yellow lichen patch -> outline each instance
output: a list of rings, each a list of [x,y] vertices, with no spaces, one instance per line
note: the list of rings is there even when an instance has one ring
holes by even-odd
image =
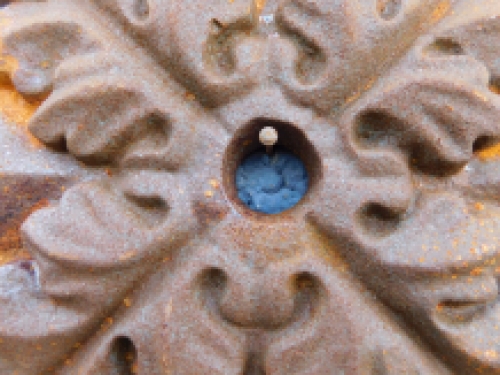
[[[491,146],[483,149],[478,152],[477,153],[478,158],[483,161],[486,161],[499,158],[500,156],[500,143]]]

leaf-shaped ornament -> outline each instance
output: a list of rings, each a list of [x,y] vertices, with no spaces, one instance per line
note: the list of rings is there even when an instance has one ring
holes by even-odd
[[[301,104],[314,107],[326,113],[336,111],[355,100],[373,85],[376,79],[395,64],[403,57],[419,36],[446,15],[450,8],[452,1],[435,0],[385,1],[343,0],[316,1],[292,0],[283,2],[279,10],[277,24],[284,34],[292,37],[278,40],[273,56],[274,74],[283,86],[288,95]],[[394,9],[388,10],[392,3]]]

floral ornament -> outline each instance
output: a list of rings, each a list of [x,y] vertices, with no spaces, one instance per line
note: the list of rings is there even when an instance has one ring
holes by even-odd
[[[164,1],[156,0],[50,1],[12,4],[1,12],[3,59],[16,64],[9,77],[22,96],[44,100],[29,124],[31,133],[49,147],[67,152],[90,167],[106,166],[110,175],[97,181],[83,182],[68,190],[58,204],[33,213],[23,225],[24,244],[34,259],[0,266],[0,372],[23,374],[333,374],[403,374],[500,373],[497,269],[499,220],[498,163],[484,157],[499,137],[498,52],[500,6],[486,0],[475,2],[434,0],[322,1]],[[258,215],[241,206],[232,191],[234,166],[264,123],[273,123],[284,143],[307,160],[312,186],[297,207],[277,216]]]

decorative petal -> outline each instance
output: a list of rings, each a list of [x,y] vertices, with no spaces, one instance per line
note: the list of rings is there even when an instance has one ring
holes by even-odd
[[[480,64],[468,57],[461,56],[455,58],[438,62],[429,57],[422,57],[421,61],[404,68],[399,74],[395,73],[377,92],[382,93],[377,97],[368,99],[356,121],[355,130],[356,141],[364,147],[375,147],[401,149],[408,157],[408,163],[415,169],[430,175],[445,175],[454,173],[472,157],[474,142],[481,137],[492,137],[500,135],[500,127],[497,120],[500,113],[500,99],[488,90],[488,74]],[[416,70],[420,73],[411,73]]]
[[[51,10],[49,4],[32,4],[15,5],[2,10],[3,25],[1,30],[3,45],[2,53],[15,59],[17,67],[12,78],[14,84],[19,91],[27,96],[46,97],[54,87],[54,81],[58,67],[65,59],[78,55],[83,55],[95,51],[102,46],[95,34],[82,27],[87,21],[82,12],[76,12],[70,7],[60,7]]]
[[[225,0],[219,0],[208,3],[204,1],[179,2],[175,1],[156,2],[149,5],[147,1],[135,0],[120,1],[116,0],[95,1],[95,6],[105,10],[122,25],[148,46],[149,50],[157,61],[169,71],[171,75],[201,101],[210,106],[217,106],[232,101],[246,93],[257,83],[261,70],[264,50],[262,41],[259,40],[257,29],[259,15],[262,9],[261,0],[234,0],[229,3]],[[165,29],[165,20],[169,20],[169,27]],[[245,39],[245,35],[254,36]]]
[[[74,188],[65,193],[58,207],[41,210],[32,215],[24,225],[25,243],[35,260],[35,273],[30,277],[21,275],[24,271],[9,266],[1,271],[13,274],[1,278],[3,284],[2,319],[0,338],[7,347],[14,345],[24,353],[21,359],[16,353],[2,352],[2,372],[9,373],[27,366],[23,361],[24,355],[31,350],[40,350],[28,366],[30,373],[40,373],[71,352],[73,345],[90,336],[103,319],[109,316],[139,278],[157,268],[156,264],[186,242],[197,225],[186,216],[186,209],[179,200],[171,199],[162,207],[140,207],[141,198],[128,199],[116,189],[107,184],[88,183]],[[49,343],[56,338],[66,338],[61,348],[55,352]],[[11,318],[20,315],[25,317],[21,320]],[[40,310],[48,311],[42,316]],[[34,314],[31,319],[26,314]],[[29,320],[31,327],[25,325]]]
[[[287,329],[270,335],[270,345],[266,356],[265,373],[303,375],[325,375],[334,373],[359,374],[449,374],[448,370],[443,366],[427,351],[415,344],[393,319],[385,308],[379,305],[361,285],[357,283],[351,274],[342,270],[340,258],[330,263],[309,254],[299,266],[299,271],[310,275],[321,283],[322,289],[317,306],[305,314],[305,320],[296,322]]]
[[[474,263],[464,263],[463,268],[450,273],[408,275],[394,272],[389,269],[379,269],[372,267],[369,278],[378,278],[378,285],[370,284],[385,303],[401,314],[427,341],[429,346],[441,356],[456,373],[480,373],[497,374],[500,370],[500,345],[497,332],[499,324],[498,283],[497,259]],[[367,275],[363,275],[364,280],[368,279]]]
[[[496,87],[500,78],[500,62],[498,58],[498,50],[500,43],[499,37],[500,33],[500,4],[487,0],[476,0],[474,4],[472,12],[467,2],[463,2],[455,7],[452,15],[446,19],[433,33],[435,40],[435,46],[439,48],[444,52],[459,48],[465,54],[472,56],[485,65],[488,69],[491,75],[491,83]]]
[[[358,98],[360,94],[370,88],[378,77],[406,53],[421,33],[445,16],[451,6],[451,1],[435,0],[413,0],[402,2],[390,2],[401,4],[400,8],[389,14],[385,13],[386,6],[378,7],[376,1],[357,0],[325,1],[290,0],[283,3],[278,15],[278,25],[285,35],[290,35],[291,42],[281,40],[274,57],[275,73],[289,95],[297,102],[328,112],[334,111]]]
[[[401,159],[390,154],[381,152],[373,152],[363,155],[363,163],[339,159],[327,160],[324,167],[328,172],[325,176],[325,182],[322,189],[319,193],[322,201],[321,209],[316,209],[310,213],[311,220],[325,229],[334,237],[345,239],[361,236],[377,237],[386,235],[397,229],[397,224],[406,214],[413,203],[414,197],[414,189],[409,175]]]
[[[339,192],[329,196],[323,211],[312,215],[327,230],[356,274],[384,303],[400,313],[445,360],[456,373],[496,373],[500,371],[500,349],[495,328],[498,324],[498,239],[496,235],[500,230],[500,210],[498,206],[496,168],[493,160],[482,164],[473,155],[482,140],[494,140],[500,138],[500,99],[491,89],[496,67],[492,50],[481,47],[486,42],[477,35],[479,29],[486,36],[495,32],[498,20],[483,13],[463,15],[459,7],[457,15],[441,25],[434,34],[421,38],[414,49],[364,97],[347,112],[340,121],[347,140],[348,149],[360,161],[372,156],[388,165],[405,158],[412,174],[414,199],[408,198],[405,213],[395,215],[393,194],[403,189],[391,186],[372,188],[366,181],[353,189],[356,180],[341,176],[352,183],[345,187],[334,183]],[[354,214],[370,199],[377,204],[369,221]],[[348,212],[353,226],[345,225],[346,217],[332,218],[332,208],[337,212]],[[367,169],[361,172],[368,181],[377,175]],[[346,201],[355,207],[350,208],[340,200],[340,196],[354,197]],[[370,198],[385,193],[388,200]],[[466,30],[476,27],[477,31],[466,35]]]
[[[93,19],[94,14],[88,7],[74,2],[68,2],[60,7],[53,3],[8,8],[5,14],[8,26],[2,30],[4,42],[3,53],[14,58],[19,66],[12,78],[18,90],[25,95],[49,95],[30,122],[30,131],[43,142],[49,145],[64,148],[83,161],[93,164],[119,164],[128,146],[143,142],[142,146],[133,146],[139,153],[152,146],[150,140],[153,133],[157,158],[166,157],[162,167],[171,170],[177,169],[188,161],[183,150],[192,148],[192,130],[200,128],[199,136],[212,132],[214,137],[220,136],[221,127],[213,124],[207,130],[207,120],[201,121],[196,102],[185,101],[185,91],[179,88],[159,66],[138,51],[132,51],[127,43],[134,41],[120,39],[97,19]],[[40,35],[46,35],[50,42],[38,41]],[[52,39],[53,34],[66,36]],[[11,19],[21,20],[14,24]]]

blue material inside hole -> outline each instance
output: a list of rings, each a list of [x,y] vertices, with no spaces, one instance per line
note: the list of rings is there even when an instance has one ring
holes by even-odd
[[[302,161],[292,154],[283,150],[275,150],[270,157],[263,151],[255,152],[244,159],[236,171],[236,185],[239,199],[252,210],[268,214],[276,214],[284,211],[296,205],[305,194],[308,188],[309,180],[306,169]]]

